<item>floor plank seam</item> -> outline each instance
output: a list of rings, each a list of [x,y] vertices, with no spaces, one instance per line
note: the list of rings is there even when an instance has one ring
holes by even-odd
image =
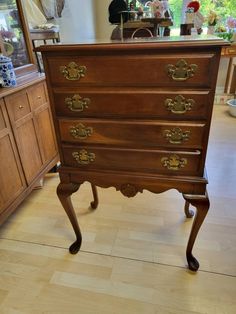
[[[157,265],[169,267],[174,268],[184,269],[191,273],[195,274],[196,273],[191,271],[187,268],[187,264],[186,267],[176,265],[172,265],[163,263],[138,259],[128,257],[109,254],[99,253],[87,250],[82,250],[81,248],[80,252],[83,253],[88,253],[90,254],[103,256],[116,258],[126,260],[139,262]],[[64,250],[68,250],[68,248],[54,245],[50,245],[46,244],[33,242],[20,240],[1,237],[0,236],[0,240],[5,240],[9,241],[25,243],[42,246],[48,247],[61,249]],[[221,276],[225,276],[233,278],[236,278],[236,275],[211,271],[204,270],[200,269],[198,272],[211,274]]]

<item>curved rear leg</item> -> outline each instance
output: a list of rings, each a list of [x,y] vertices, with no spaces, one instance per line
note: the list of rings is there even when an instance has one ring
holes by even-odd
[[[190,205],[191,204],[187,201],[185,201],[185,205],[184,209],[186,217],[188,218],[192,218],[194,215],[194,211],[189,209]]]
[[[57,188],[57,194],[60,201],[71,223],[75,233],[76,237],[76,241],[70,246],[69,250],[71,254],[76,254],[79,250],[81,246],[82,241],[82,237],[77,218],[71,201],[71,195],[79,189],[80,185],[81,184],[67,183],[60,183]]]
[[[97,189],[95,185],[91,184],[92,191],[94,200],[90,203],[90,205],[92,209],[96,209],[98,205],[98,196]]]

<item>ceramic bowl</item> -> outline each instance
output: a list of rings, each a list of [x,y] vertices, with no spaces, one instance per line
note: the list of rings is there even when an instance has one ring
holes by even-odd
[[[227,101],[227,103],[229,107],[229,112],[232,116],[236,117],[236,99],[231,99]]]

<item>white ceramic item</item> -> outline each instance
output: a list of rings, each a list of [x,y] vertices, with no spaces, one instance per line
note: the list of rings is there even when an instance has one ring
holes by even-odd
[[[227,101],[227,103],[229,107],[229,111],[232,116],[236,117],[236,99],[231,99]]]

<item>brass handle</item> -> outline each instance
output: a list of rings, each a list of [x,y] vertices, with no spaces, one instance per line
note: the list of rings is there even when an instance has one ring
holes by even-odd
[[[145,31],[151,36],[149,37],[153,37],[153,36],[152,32],[147,28],[145,27],[140,27],[138,28],[132,33],[131,38],[133,39],[137,32],[139,32],[141,29],[141,31]]]
[[[41,99],[41,98],[40,94],[38,97],[37,95],[37,99]]]
[[[187,112],[188,111],[192,110],[193,106],[195,105],[195,101],[192,99],[187,99],[181,95],[179,95],[174,98],[176,99],[166,99],[165,101],[165,105],[167,109],[168,110],[175,114],[183,114]]]
[[[25,107],[21,105],[18,107],[20,110],[24,108]]]
[[[66,66],[60,66],[60,71],[64,77],[68,80],[80,80],[80,78],[84,77],[87,69],[86,70],[86,66],[81,66],[75,63],[75,62],[71,62]]]
[[[188,64],[184,59],[180,59],[176,64],[177,65],[169,64],[166,66],[166,70],[169,77],[175,81],[185,81],[194,76],[198,67],[196,64],[192,64],[188,65]]]
[[[169,143],[174,144],[181,144],[185,141],[189,140],[190,135],[190,131],[182,131],[182,129],[178,127],[176,127],[170,130],[164,130],[164,136],[167,140]]]
[[[75,94],[73,97],[69,98],[65,98],[65,103],[71,111],[80,112],[81,112],[85,109],[87,109],[91,101],[89,98],[82,98],[79,94]]]
[[[96,157],[94,153],[90,153],[88,152],[84,149],[81,150],[77,152],[73,152],[72,155],[74,157],[78,164],[83,165],[87,165],[91,163],[92,162],[94,162],[95,158]]]
[[[163,167],[167,168],[168,170],[172,170],[177,171],[183,168],[187,165],[187,159],[185,158],[181,158],[177,155],[172,155],[169,157],[165,157],[161,158],[161,162]]]
[[[75,126],[71,126],[69,131],[71,135],[75,138],[81,139],[85,139],[90,136],[91,136],[93,132],[93,128],[91,127],[86,127],[81,123],[79,123],[79,124]]]

